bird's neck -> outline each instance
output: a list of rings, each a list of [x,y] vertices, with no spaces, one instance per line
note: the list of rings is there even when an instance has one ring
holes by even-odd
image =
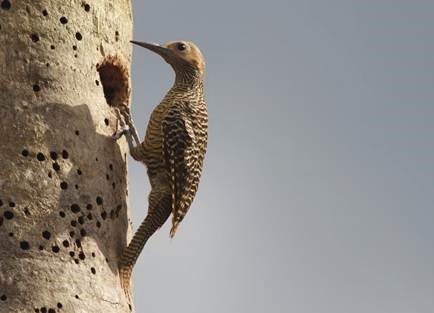
[[[201,89],[203,85],[203,74],[198,71],[191,68],[184,68],[182,69],[175,69],[176,76],[174,84],[174,88],[182,89],[187,90],[197,89]]]

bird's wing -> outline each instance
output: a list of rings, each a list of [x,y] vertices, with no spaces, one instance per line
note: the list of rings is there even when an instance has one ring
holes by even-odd
[[[196,165],[197,153],[195,154],[196,140],[191,121],[180,109],[175,108],[168,111],[165,118],[162,123],[163,133],[163,148],[166,164],[170,174],[172,197],[172,214],[173,212],[172,228],[170,234],[172,238],[176,231],[177,226],[181,222],[190,206],[194,196],[193,188],[194,180],[194,174]]]

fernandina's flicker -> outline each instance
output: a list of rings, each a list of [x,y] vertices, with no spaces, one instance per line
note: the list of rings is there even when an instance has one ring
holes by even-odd
[[[194,43],[187,41],[179,41],[171,42],[161,45],[132,41],[135,44],[159,54],[174,69],[176,76],[174,84],[162,101],[152,112],[148,125],[144,141],[141,143],[128,112],[120,116],[121,123],[129,125],[119,130],[114,136],[116,140],[125,134],[128,142],[131,156],[136,160],[142,162],[146,165],[151,187],[149,198],[148,214],[124,251],[119,266],[121,280],[124,290],[128,290],[133,266],[148,239],[163,225],[172,213],[172,227],[170,231],[170,237],[174,236],[179,225],[188,211],[197,191],[207,145],[207,126],[208,118],[204,95],[203,81],[205,72],[205,64],[203,56],[199,49]]]

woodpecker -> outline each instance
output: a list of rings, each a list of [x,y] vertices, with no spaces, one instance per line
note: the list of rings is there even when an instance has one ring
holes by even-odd
[[[173,85],[159,105],[154,108],[149,120],[144,141],[141,142],[128,111],[117,111],[122,128],[114,134],[114,139],[119,139],[122,135],[126,136],[131,156],[146,165],[151,188],[147,215],[121,256],[119,269],[122,286],[128,294],[132,270],[146,242],[166,221],[172,213],[172,226],[170,232],[170,237],[174,236],[179,225],[188,211],[197,191],[200,179],[207,146],[208,115],[204,95],[203,83],[205,71],[205,62],[202,53],[194,43],[189,41],[173,41],[161,45],[143,42],[131,41],[132,43],[147,49],[161,56],[173,69],[175,73],[175,80]]]

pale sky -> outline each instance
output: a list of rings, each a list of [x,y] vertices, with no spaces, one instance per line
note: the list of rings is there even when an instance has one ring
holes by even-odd
[[[209,147],[202,179],[196,199],[174,238],[169,240],[169,222],[151,238],[140,257],[134,273],[135,299],[137,312],[222,313],[368,313],[433,313],[434,306],[434,1],[373,0],[199,1],[142,1],[134,0],[134,40],[162,42],[180,39],[192,40],[200,46],[207,62],[206,95],[209,113]],[[133,116],[142,138],[152,109],[162,98],[173,82],[173,72],[161,58],[142,48],[135,47],[133,57]],[[149,186],[144,166],[130,159],[130,201],[136,228],[146,214]]]

